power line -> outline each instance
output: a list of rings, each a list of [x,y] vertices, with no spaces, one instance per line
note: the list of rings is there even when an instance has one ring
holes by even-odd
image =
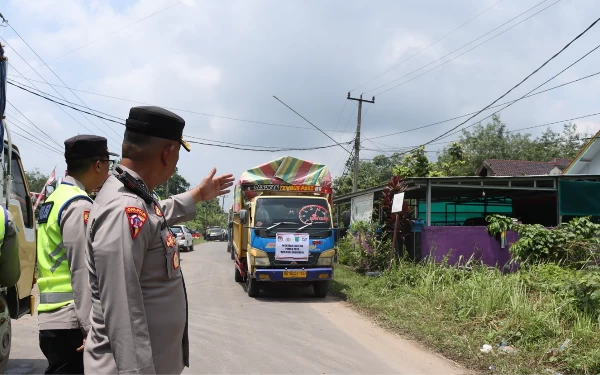
[[[340,147],[347,152],[350,153],[350,151],[349,151],[340,144],[334,139],[318,127],[304,117],[299,113],[275,96],[273,94],[273,97],[289,109],[295,113],[300,117],[310,124],[319,131],[334,142]]]
[[[110,33],[103,36],[88,43],[49,61],[48,63],[44,63],[31,70],[24,72],[27,73],[33,70],[38,69],[49,64],[65,57],[73,53],[89,46],[105,38],[115,34],[123,30],[143,21],[153,16],[163,12],[179,4],[183,1],[178,1],[173,4],[156,12],[151,14],[128,25]]]
[[[490,38],[460,54],[455,56],[439,65],[432,68],[433,69],[428,70],[423,73],[390,88],[376,93],[375,96],[379,96],[398,87],[410,82],[424,75],[445,65],[461,56],[496,38],[544,11],[561,1],[562,0],[557,0],[557,1],[544,8],[521,21],[504,30]],[[474,40],[451,52],[415,70],[400,77],[366,92],[371,92],[387,86],[423,69],[447,57],[487,35],[500,28],[545,2],[549,0],[543,0],[542,2],[522,13],[496,28]]]
[[[59,80],[62,84],[63,83],[66,87],[67,85],[62,79],[51,67],[47,65],[43,58],[36,52],[18,32],[13,28],[11,24],[7,22],[8,25],[13,31],[25,44],[42,62]],[[89,109],[89,107],[73,90],[69,89],[69,90],[83,105]],[[111,137],[99,127],[98,129],[101,130],[107,137]],[[110,129],[118,136],[120,136],[112,128],[108,127]],[[87,117],[86,119],[91,123],[93,123]],[[114,141],[114,138],[110,138]],[[66,98],[62,97],[66,100]]]
[[[297,151],[305,151],[316,150],[334,147],[341,145],[338,143],[330,145],[316,147],[304,148],[292,148],[270,149],[263,149],[247,148],[227,145],[219,144],[214,144],[195,141],[187,141],[190,143],[199,144],[209,146],[225,148],[240,150],[246,151],[265,152],[274,152]]]
[[[23,135],[18,132],[13,130],[12,133],[12,134],[17,136],[23,138],[23,140],[27,141],[37,146],[43,147],[43,145],[30,138]],[[40,149],[37,149],[36,152],[44,155],[50,157],[56,157],[56,155],[45,152]]]
[[[528,95],[552,80],[582,60],[590,54],[599,48],[600,48],[600,44],[594,48],[581,57],[571,64],[547,80],[530,91],[523,96],[516,100],[507,104],[507,105],[491,114],[478,121],[477,123],[483,120],[489,118],[507,108],[511,106],[515,103],[523,99],[525,95]],[[579,38],[583,33],[582,33],[556,54],[539,68],[536,71],[540,69],[547,63],[567,48],[569,44],[570,44]],[[460,124],[438,137],[433,140],[441,139],[456,133],[447,134],[462,125]],[[473,123],[462,130],[474,126],[476,123]],[[600,20],[600,17],[590,26],[591,27]],[[529,76],[523,80],[523,81],[513,88],[517,87],[519,85],[525,81]],[[470,118],[466,120],[463,124],[465,123],[477,115],[475,115]],[[590,29],[588,28],[584,33]],[[534,71],[530,76],[536,72]],[[479,112],[480,114],[483,110]],[[509,93],[507,92],[505,95]]]
[[[564,51],[573,43],[586,33],[600,21],[600,17],[594,22],[556,53],[535,70],[506,92],[491,103],[464,121],[430,141],[423,144],[422,147],[437,140],[445,136],[460,127],[497,102],[521,85]],[[529,94],[536,90],[568,69],[586,57],[600,47],[599,45],[571,64],[561,71],[517,100],[510,103],[501,109],[493,113],[489,117],[511,106],[518,101],[522,100],[524,96]]]
[[[181,112],[189,113],[204,116],[229,120],[234,121],[256,124],[279,127],[302,129],[314,131],[315,129],[309,127],[305,127],[282,124],[238,118],[210,114],[201,112],[178,108],[163,106],[163,108]],[[103,94],[93,92],[64,86],[41,81],[34,80],[25,78],[31,82],[35,82],[50,85],[48,86],[70,89],[75,91],[97,96],[143,105],[152,105],[154,104],[140,101],[134,100]],[[332,129],[325,129],[323,130],[332,132]],[[9,73],[8,76],[17,77]],[[337,131],[340,132],[345,132],[347,131]],[[352,132],[346,132],[349,133],[354,133]]]
[[[448,119],[425,125],[393,133],[372,137],[366,139],[372,140],[396,135],[411,132],[416,131],[433,126],[441,124],[465,117],[477,113],[477,111],[473,112],[462,115]],[[527,95],[523,99],[535,96],[546,92],[566,86],[570,84],[590,78],[600,74],[600,71],[581,78],[567,82],[563,84],[555,86],[545,90]],[[514,100],[505,102],[489,107],[488,109],[499,107],[509,103],[515,102],[518,100]]]
[[[39,131],[43,134],[47,136],[49,140],[50,140],[60,147],[61,147],[60,143],[59,143],[51,137],[40,128],[32,121],[26,116],[14,105],[7,99],[7,103],[17,112],[30,123]]]
[[[239,144],[221,141],[211,140],[193,136],[183,135],[187,138],[199,139],[214,142],[223,143],[224,145],[218,145],[201,142],[189,141],[190,143],[194,143],[212,146],[230,148],[242,150],[271,152],[282,151],[297,151],[314,150],[333,147],[337,146],[341,146],[341,144],[337,142],[332,145],[307,148],[280,148],[278,149],[273,146],[262,146]],[[7,82],[10,84],[21,89],[44,99],[80,112],[107,120],[121,125],[125,125],[125,123],[101,116],[95,113],[84,110],[58,101],[27,89],[12,82]],[[241,146],[246,148],[232,147],[225,145]],[[255,149],[249,147],[260,147],[263,149]],[[352,142],[347,142],[343,144],[348,144]]]
[[[41,146],[47,149],[58,153],[62,155],[62,154],[60,151],[49,144],[40,139],[39,140]],[[27,130],[17,125],[16,123],[9,120],[8,122],[11,122],[14,126],[23,131],[29,135],[35,138],[38,138]]]
[[[588,114],[567,119],[560,120],[546,123],[527,127],[518,129],[511,130],[507,130],[506,133],[511,133],[520,132],[524,130],[528,130],[536,128],[558,124],[581,119],[600,115],[600,111],[596,113]],[[391,152],[395,150],[399,151],[403,154],[408,153],[413,151],[417,148],[423,145],[419,145],[415,146],[407,146],[390,150],[387,152]],[[456,140],[440,142],[431,143],[428,145],[439,145],[448,144],[456,142],[460,142],[460,139],[456,139]],[[401,152],[407,150],[405,149],[410,149],[408,152]],[[457,132],[450,134],[452,135],[457,134]],[[475,125],[481,122],[477,122]]]
[[[393,66],[377,76],[349,91],[354,91],[375,80],[379,78],[397,67],[413,58],[434,45],[441,41],[455,32],[468,24],[494,7],[498,4],[504,0],[500,0],[468,20],[456,28],[435,41],[427,46],[421,49],[412,55]]]
[[[75,119],[72,115],[67,112],[61,107],[58,108],[60,109],[77,123],[87,130],[91,133],[93,134],[93,132],[79,121]],[[31,66],[28,61],[21,56],[14,48],[7,43],[5,39],[0,36],[0,39],[4,41],[27,65],[31,67]],[[31,80],[30,80],[18,71],[13,65],[9,63],[10,66],[20,75],[25,79],[28,81],[35,87]],[[39,72],[35,71],[38,76],[39,76],[48,83],[45,79]],[[64,98],[64,96],[53,87],[52,87],[60,96]]]

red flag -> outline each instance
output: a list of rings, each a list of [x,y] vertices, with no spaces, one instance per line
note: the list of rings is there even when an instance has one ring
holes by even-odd
[[[40,193],[36,202],[33,207],[33,210],[34,212],[41,201],[45,194],[45,188],[50,184],[55,181],[56,178],[55,173],[55,169],[54,169],[46,182]]]

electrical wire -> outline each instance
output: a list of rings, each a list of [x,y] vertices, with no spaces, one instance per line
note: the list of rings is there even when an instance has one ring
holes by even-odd
[[[220,141],[210,140],[207,141],[223,143],[226,145],[217,145],[203,142],[189,141],[191,143],[195,143],[204,145],[229,148],[241,150],[268,152],[285,151],[302,151],[323,149],[337,146],[341,146],[341,144],[337,142],[332,145],[315,147],[305,148],[283,148],[275,149],[277,148],[270,149],[274,146],[261,146],[238,144]],[[59,105],[67,107],[76,111],[107,120],[121,125],[125,125],[125,123],[101,116],[95,113],[78,108],[32,91],[18,85],[13,82],[8,83],[30,93],[46,100],[51,101]],[[193,136],[183,135],[187,138],[200,139],[207,139]],[[245,148],[226,146],[228,145],[242,146]],[[256,149],[251,147],[260,147],[263,149]],[[352,142],[346,142],[346,144],[350,144]]]
[[[6,119],[4,120],[8,122],[15,126],[16,128],[21,130],[26,133],[30,136],[35,138],[39,138],[33,134],[31,133],[26,129],[25,129],[19,126],[14,122],[9,120],[7,121]],[[58,153],[62,155],[60,151],[49,144],[40,139],[39,140],[44,146],[41,146],[47,149]]]
[[[599,22],[600,18],[598,18],[589,26],[585,30],[579,34],[556,53],[518,83],[502,95],[486,106],[475,114],[446,132],[430,141],[427,142],[420,146],[424,146],[442,138],[463,125],[499,101],[521,85],[559,55],[566,50],[569,46],[580,38]],[[511,102],[501,109],[491,114],[489,117],[511,106],[515,103],[523,99],[527,95],[535,91],[540,87],[544,85],[586,57],[600,47],[599,45],[588,52],[573,63],[568,66],[552,77],[536,87],[515,101]],[[469,126],[476,125],[473,124]]]
[[[229,120],[234,121],[256,124],[278,127],[301,129],[315,131],[313,128],[282,124],[238,118],[210,114],[201,112],[178,108],[163,106],[163,108],[180,112],[189,113],[204,116]],[[153,105],[153,104],[140,101],[117,97],[74,88],[64,86],[36,80],[24,78],[31,82],[40,83],[55,87],[70,89],[75,91],[97,96],[143,105]],[[324,129],[322,130],[332,132],[332,129]],[[14,77],[18,77],[9,73],[8,76]],[[337,131],[341,133],[346,131]]]
[[[50,140],[60,147],[61,147],[61,144],[45,133],[45,132],[26,116],[14,105],[7,99],[7,103],[18,113],[30,123],[39,131],[43,134],[47,136],[49,140]]]
[[[441,67],[463,55],[496,38],[544,11],[560,2],[562,0],[557,0],[557,1],[544,8],[521,21],[513,25],[490,38],[460,54],[455,56],[439,65],[432,68],[419,75],[392,87],[377,93],[373,96],[379,96],[416,79],[428,73]],[[533,7],[487,33],[455,50],[427,64],[400,77],[386,83],[366,92],[367,93],[375,91],[385,87],[425,68],[447,57],[478,40],[498,29],[511,22],[517,18],[549,0],[545,0]]]
[[[11,24],[7,22],[8,25],[13,31],[37,57],[59,80],[63,85],[68,86],[61,77],[49,66],[48,66],[44,60],[14,28]],[[83,105],[89,109],[89,107],[73,90],[69,89],[69,90]],[[119,141],[111,137],[105,132],[101,128],[97,127],[103,133],[112,140],[118,143]],[[115,135],[119,136],[111,127],[107,127],[115,133]],[[89,118],[86,117],[87,120],[94,125]],[[62,94],[60,95],[66,100]]]
[[[504,0],[500,0],[468,20],[456,28],[435,41],[427,46],[421,49],[412,55],[373,78],[349,91],[354,91],[360,88],[377,79],[404,63],[410,60],[424,51],[446,38],[455,32],[468,24],[494,7]]]

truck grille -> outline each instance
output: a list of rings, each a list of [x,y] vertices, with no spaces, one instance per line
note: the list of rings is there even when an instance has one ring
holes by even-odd
[[[316,266],[320,253],[310,253],[308,261],[304,262],[298,261],[294,262],[297,264],[292,264],[292,262],[286,261],[275,260],[275,253],[267,253],[272,267],[277,267],[286,266],[289,268],[300,268],[308,266]]]

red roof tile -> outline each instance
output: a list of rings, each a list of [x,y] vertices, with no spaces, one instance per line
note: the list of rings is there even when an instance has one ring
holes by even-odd
[[[559,168],[562,172],[570,163],[572,160],[560,158],[555,158],[551,161],[545,162],[514,160],[489,159],[484,161],[483,165],[480,169],[486,168],[490,171],[489,175],[500,176],[515,176],[538,175],[548,175],[555,166]]]

